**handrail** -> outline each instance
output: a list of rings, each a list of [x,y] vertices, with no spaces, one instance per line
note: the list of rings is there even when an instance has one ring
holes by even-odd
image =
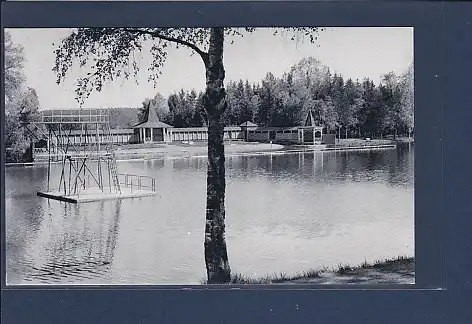
[[[154,192],[156,191],[156,182],[154,177],[146,176],[142,175],[128,174],[119,173],[118,176],[119,181],[120,185],[124,185],[125,187],[129,187],[137,185],[137,189],[140,190],[144,188],[147,188]],[[145,184],[147,183],[142,181],[147,179],[147,180],[150,180],[150,184]]]

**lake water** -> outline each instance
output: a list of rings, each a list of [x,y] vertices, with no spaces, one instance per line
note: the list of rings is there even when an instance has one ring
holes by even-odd
[[[293,153],[281,155],[237,156],[227,157],[226,221],[228,253],[232,272],[256,277],[282,272],[293,274],[310,269],[349,263],[356,264],[404,255],[414,256],[414,144],[402,144],[396,149],[370,151]],[[203,255],[206,191],[206,158],[183,158],[145,161],[118,162],[119,172],[155,176],[158,196],[151,197],[78,204],[69,204],[36,197],[36,191],[45,189],[47,185],[47,166],[7,167],[6,172],[6,250],[7,284],[198,284],[206,275]],[[53,173],[60,170],[57,164]]]

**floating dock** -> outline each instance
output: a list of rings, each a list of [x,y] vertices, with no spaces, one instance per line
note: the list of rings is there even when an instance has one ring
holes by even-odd
[[[113,191],[114,190],[110,191],[110,188],[104,188],[103,191],[99,188],[88,188],[85,190],[81,191],[79,195],[65,195],[64,192],[55,191],[49,192],[37,192],[37,196],[45,198],[50,199],[71,203],[77,203],[94,202],[104,200],[122,199],[133,198],[156,196],[158,194],[154,191],[141,189],[132,189],[128,187],[121,188],[121,193]]]

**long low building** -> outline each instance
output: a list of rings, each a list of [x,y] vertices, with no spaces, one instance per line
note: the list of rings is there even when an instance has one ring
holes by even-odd
[[[153,137],[143,138],[132,129],[111,129],[111,136],[101,135],[97,136],[94,132],[85,133],[80,130],[74,130],[70,132],[65,132],[56,135],[61,139],[62,143],[69,143],[75,145],[84,145],[87,143],[95,143],[99,140],[102,144],[111,141],[116,144],[148,143],[194,141],[208,141],[208,127],[193,127],[191,128],[173,128],[168,130],[166,134],[166,139]],[[304,127],[256,127],[247,128],[238,126],[224,128],[224,140],[229,141],[287,142],[298,143],[313,143],[313,137],[318,143],[322,143],[323,127],[310,128]],[[153,134],[164,134],[153,128]]]
[[[323,141],[323,127],[316,125],[311,111],[309,111],[303,126],[291,127],[260,127],[249,120],[238,126],[228,127],[224,127],[224,140],[266,141],[281,141],[299,143],[314,143]],[[205,127],[181,128],[176,128],[160,121],[155,110],[151,109],[147,115],[146,121],[138,124],[133,127],[136,141],[140,143],[159,142],[188,141],[201,141],[208,140],[208,129]]]
[[[116,144],[151,143],[165,143],[189,141],[208,141],[208,127],[198,127],[176,128],[160,121],[156,113],[152,108],[147,115],[146,121],[137,124],[131,128],[111,129],[111,134],[104,134],[91,130],[87,131],[81,130],[64,131],[55,137],[63,143],[69,143],[75,145],[81,145],[98,142],[105,143],[111,141]],[[289,127],[261,127],[249,121],[238,126],[224,127],[224,140],[229,141],[239,141],[280,142],[304,144],[317,143],[326,143],[331,141],[332,136],[323,134],[324,127],[316,125],[311,110],[307,116],[303,126]]]
[[[99,134],[97,135],[95,131],[86,132],[79,130],[65,131],[61,133],[56,133],[56,136],[62,140],[62,143],[68,143],[75,145],[79,145],[89,143],[95,143],[98,141],[102,143],[109,141],[110,136],[112,141],[112,142],[118,144],[123,144],[132,142],[134,134],[133,129],[111,129],[111,135]]]
[[[204,141],[208,140],[208,127],[193,127],[191,128],[172,128],[170,131],[170,136],[169,141]],[[244,140],[244,136],[243,131],[241,127],[224,127],[224,140]]]

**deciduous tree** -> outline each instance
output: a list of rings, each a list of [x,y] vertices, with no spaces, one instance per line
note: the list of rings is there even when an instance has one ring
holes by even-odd
[[[24,57],[22,46],[14,43],[9,32],[5,31],[5,68],[4,72],[5,80],[5,127],[4,131],[6,150],[6,160],[9,162],[14,162],[31,161],[32,155],[30,154],[25,154],[29,146],[31,152],[31,142],[27,137],[34,136],[22,125],[36,118],[39,107],[39,101],[36,92],[33,88],[25,88]]]
[[[401,85],[402,89],[402,96],[401,100],[402,110],[402,120],[404,124],[407,129],[408,135],[410,135],[414,127],[414,68],[412,63],[406,72],[402,75]]]
[[[5,92],[5,99],[6,103],[9,103],[15,101],[15,96],[18,97],[25,79],[24,68],[24,62],[25,60],[23,51],[23,47],[13,42],[11,36],[10,32],[5,31],[4,45],[5,53],[5,70],[4,68],[5,86],[4,88]],[[8,108],[12,108],[12,104],[5,107]],[[11,113],[7,108],[6,114]]]
[[[224,87],[225,71],[223,61],[225,42],[225,36],[241,36],[245,33],[253,32],[255,28],[227,28],[216,27],[212,28],[88,28],[76,30],[63,40],[56,51],[56,62],[54,68],[60,83],[64,78],[74,62],[78,60],[79,64],[88,71],[87,75],[78,80],[76,92],[80,103],[94,90],[100,91],[105,83],[119,77],[136,76],[139,72],[139,65],[134,59],[132,53],[141,50],[145,41],[152,41],[151,53],[154,59],[148,68],[149,80],[156,81],[162,71],[162,67],[168,55],[167,49],[172,46],[178,48],[183,46],[189,48],[201,57],[205,69],[206,85],[203,100],[208,126],[207,203],[204,248],[208,283],[224,283],[230,281],[230,268],[228,260],[225,235],[225,161],[223,139],[223,127],[222,116],[227,106],[226,92]],[[282,31],[295,41],[299,36],[306,37],[312,42],[317,39],[318,28],[287,28]],[[127,70],[131,60],[132,71]]]

